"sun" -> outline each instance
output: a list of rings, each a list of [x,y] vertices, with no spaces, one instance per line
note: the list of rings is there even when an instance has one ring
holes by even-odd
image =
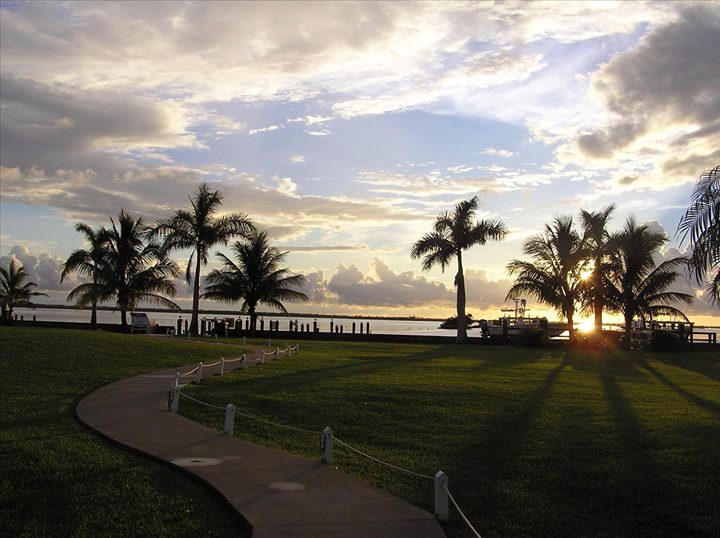
[[[595,328],[594,321],[591,317],[583,320],[577,324],[577,328],[580,332],[587,333],[594,332]]]

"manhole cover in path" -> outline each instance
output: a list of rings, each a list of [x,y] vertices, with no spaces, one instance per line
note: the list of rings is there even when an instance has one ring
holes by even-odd
[[[305,489],[305,486],[299,483],[295,482],[281,481],[277,481],[279,482],[274,482],[270,484],[270,488],[285,491],[295,491]]]
[[[174,460],[171,462],[179,466],[208,466],[222,464],[222,460],[215,458],[190,457],[188,458],[180,458]]]

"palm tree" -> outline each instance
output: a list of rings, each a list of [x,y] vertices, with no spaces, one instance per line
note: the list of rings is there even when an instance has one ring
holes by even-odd
[[[583,240],[573,227],[573,220],[571,216],[556,217],[552,225],[546,224],[544,232],[528,239],[523,246],[523,253],[533,258],[532,262],[514,260],[508,264],[507,269],[511,275],[518,274],[506,298],[513,298],[525,294],[534,297],[541,302],[557,309],[560,314],[566,317],[571,341],[574,335],[574,316],[577,304],[581,301],[585,288],[582,276],[588,263],[586,246]]]
[[[676,301],[682,301],[688,304],[692,302],[693,296],[682,292],[666,291],[681,274],[676,270],[688,262],[685,257],[676,257],[656,265],[655,258],[667,241],[666,234],[653,231],[645,224],[639,226],[631,216],[621,231],[611,236],[610,241],[611,259],[605,277],[606,301],[610,309],[623,315],[625,323],[626,346],[630,344],[633,319],[637,316],[648,320],[659,315],[675,315],[687,320],[686,316],[679,310],[669,304]]]
[[[266,232],[254,230],[244,241],[238,241],[232,246],[235,256],[235,261],[221,253],[217,253],[217,257],[223,262],[223,267],[212,271],[208,276],[206,290],[202,298],[232,303],[242,300],[242,312],[249,312],[251,331],[255,331],[257,315],[256,308],[260,302],[287,314],[283,301],[307,301],[308,297],[303,293],[292,288],[305,284],[305,275],[292,275],[287,268],[281,268],[287,253],[270,246]]]
[[[143,301],[159,304],[179,311],[179,305],[156,292],[171,296],[176,295],[173,279],[182,273],[176,263],[170,260],[160,245],[152,241],[145,244],[142,238],[148,233],[141,218],[135,219],[122,209],[117,224],[111,218],[112,228],[107,230],[107,239],[105,243],[104,267],[99,279],[100,283],[97,299],[104,300],[115,298],[121,313],[122,328],[127,329],[127,312]]]
[[[34,304],[30,301],[31,297],[38,296],[47,296],[47,294],[39,292],[31,291],[38,285],[33,282],[22,283],[30,276],[22,265],[16,267],[15,259],[11,258],[7,270],[0,266],[0,303],[2,310],[2,320],[8,322],[12,320],[13,307],[20,306],[34,308]]]
[[[432,232],[424,236],[412,246],[411,257],[415,259],[424,257],[422,269],[426,271],[439,264],[443,272],[453,258],[457,258],[458,270],[454,282],[457,289],[456,307],[458,320],[457,341],[461,343],[466,341],[467,333],[465,309],[466,305],[466,295],[462,257],[462,252],[476,245],[484,245],[489,239],[502,240],[508,233],[504,223],[500,220],[485,220],[475,221],[475,214],[478,205],[477,197],[458,203],[452,213],[445,212],[437,217]]]
[[[679,223],[677,232],[683,235],[680,240],[684,241],[689,234],[692,251],[689,266],[698,282],[704,282],[707,274],[711,272],[711,277],[707,285],[707,290],[712,303],[720,304],[720,244],[720,166],[717,166],[700,177],[694,189],[691,204]],[[713,269],[716,273],[712,276]]]
[[[226,245],[231,238],[237,236],[246,236],[254,227],[247,215],[240,213],[230,213],[219,217],[215,216],[222,204],[223,196],[219,191],[210,191],[207,184],[203,183],[190,199],[192,210],[179,210],[171,217],[159,220],[149,231],[149,238],[164,236],[163,248],[168,252],[174,249],[192,249],[186,270],[186,279],[189,285],[192,279],[193,256],[195,259],[192,316],[189,330],[191,334],[197,334],[200,291],[200,279],[201,265],[207,265],[209,252],[212,247],[218,244]]]
[[[92,282],[83,283],[72,290],[68,296],[68,301],[74,301],[81,306],[91,305],[91,329],[97,329],[97,311],[98,297],[101,291],[100,278],[104,267],[105,245],[107,238],[107,232],[104,227],[94,230],[84,223],[76,223],[75,230],[85,235],[85,240],[89,245],[89,250],[79,249],[73,251],[66,261],[63,268],[60,281],[62,282],[68,274],[74,272],[84,276],[92,278]]]
[[[584,231],[584,241],[593,260],[593,272],[586,280],[589,300],[587,305],[594,310],[594,322],[596,335],[602,335],[602,321],[604,302],[603,272],[604,268],[604,263],[608,254],[608,241],[610,236],[606,229],[607,223],[615,209],[615,205],[613,204],[600,211],[592,212],[581,210],[581,215]]]

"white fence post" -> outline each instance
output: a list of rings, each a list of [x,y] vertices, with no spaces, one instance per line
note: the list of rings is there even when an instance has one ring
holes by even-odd
[[[217,345],[218,341],[218,336],[217,331],[214,336],[215,342]]]
[[[174,387],[176,388],[179,387],[180,383],[179,383],[181,375],[180,372],[176,372],[175,379]]]
[[[263,349],[261,352],[261,364],[264,364],[265,360],[265,353]]]
[[[232,404],[227,404],[226,408],[224,429],[224,433],[231,436],[233,435],[234,427],[234,420],[235,414],[234,416],[235,406]]]
[[[448,488],[448,477],[444,472],[438,471],[434,477],[435,509],[435,514],[438,519],[442,521],[447,521],[449,516],[448,505],[448,493],[446,488]]]
[[[243,369],[247,368],[246,367],[246,356],[247,355],[243,354],[240,359],[240,364]]]
[[[225,361],[224,357],[221,357],[220,364],[220,375],[221,377],[224,373]]]
[[[176,387],[173,391],[173,398],[171,404],[171,411],[175,413],[177,413],[179,405],[180,393],[180,387]]]
[[[330,464],[332,463],[333,437],[333,432],[330,427],[326,427],[323,431],[321,438],[321,449],[322,453],[321,460],[323,463]]]
[[[276,348],[276,352],[275,350],[276,358],[279,359],[280,357],[280,350],[277,346]]]
[[[202,378],[203,362],[199,362],[198,367],[196,374],[195,381],[196,383],[200,383],[200,382]]]

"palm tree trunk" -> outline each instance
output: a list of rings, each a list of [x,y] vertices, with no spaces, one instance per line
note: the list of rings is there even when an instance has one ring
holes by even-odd
[[[97,327],[97,300],[92,301],[91,315],[90,326],[91,330],[95,330]],[[93,272],[93,282],[94,286],[93,293],[95,294],[97,291],[97,282],[98,278],[97,273],[97,268]]]
[[[93,301],[92,303],[91,314],[91,318],[90,322],[91,330],[95,330],[97,327],[97,301]]]
[[[256,328],[256,322],[257,318],[256,314],[255,305],[249,305],[248,310],[249,310],[250,320],[250,336],[254,336]]]
[[[200,286],[200,278],[201,262],[200,247],[199,244],[196,248],[196,266],[193,293],[193,304],[192,313],[189,331],[191,335],[195,336],[198,332],[199,302]]]
[[[625,327],[624,344],[626,349],[631,349],[632,345],[632,324],[633,316],[625,315]]]
[[[466,316],[465,312],[466,302],[466,293],[465,289],[463,268],[461,251],[457,252],[458,266],[458,272],[456,276],[457,294],[457,303],[458,329],[456,339],[457,343],[464,343],[467,339]]]
[[[569,338],[571,344],[574,340],[574,310],[570,310],[567,315]]]
[[[120,307],[121,315],[121,328],[122,326],[124,332],[126,332],[128,328],[127,317],[127,307],[123,306]]]
[[[600,268],[602,260],[599,258],[595,260],[595,266],[593,278],[594,278],[595,297],[594,304],[594,323],[597,336],[602,336],[602,318],[604,303],[604,292],[601,270]]]

